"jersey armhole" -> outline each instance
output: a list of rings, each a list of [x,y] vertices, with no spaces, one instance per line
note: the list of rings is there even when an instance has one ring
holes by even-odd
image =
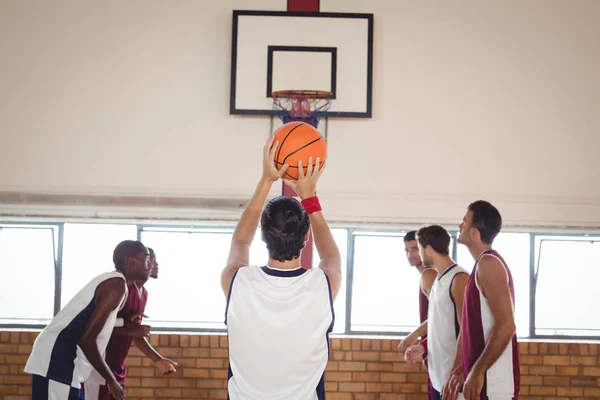
[[[230,283],[229,288],[226,304],[225,315],[224,324],[227,325],[227,317],[231,298],[235,279],[239,271],[239,267],[234,273],[234,274]]]
[[[458,320],[458,312],[456,303],[452,293],[452,289],[455,278],[459,275],[462,274],[468,275],[468,273],[463,271],[459,271],[461,272],[458,272],[453,276],[448,289],[450,298],[452,302],[453,306],[454,313],[455,333],[457,339],[460,332],[460,324]]]

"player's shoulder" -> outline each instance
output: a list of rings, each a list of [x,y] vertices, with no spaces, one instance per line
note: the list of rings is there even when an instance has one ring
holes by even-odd
[[[434,278],[438,275],[437,271],[433,268],[428,268],[424,270],[423,270],[421,274],[421,278],[424,279],[429,279]]]
[[[477,263],[478,269],[480,271],[483,269],[496,268],[500,268],[504,269],[505,267],[503,260],[499,256],[496,252],[487,252],[482,254]]]

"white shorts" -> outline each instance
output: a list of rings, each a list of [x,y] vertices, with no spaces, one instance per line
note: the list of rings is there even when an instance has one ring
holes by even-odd
[[[93,382],[85,381],[84,388],[85,400],[108,400],[115,399],[111,395],[106,385]]]
[[[32,375],[32,400],[84,400],[82,390],[74,388],[69,385],[62,383],[37,375]]]

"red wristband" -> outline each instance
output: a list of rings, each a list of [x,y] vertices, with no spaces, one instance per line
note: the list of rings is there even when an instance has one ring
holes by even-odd
[[[317,196],[313,196],[305,199],[301,201],[301,203],[308,215],[318,211],[321,211],[322,209]]]

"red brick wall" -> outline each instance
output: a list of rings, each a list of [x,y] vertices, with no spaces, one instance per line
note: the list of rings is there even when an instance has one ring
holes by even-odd
[[[128,362],[127,399],[226,399],[227,355],[227,341],[225,336],[213,335],[169,335],[153,334],[150,341],[164,355],[178,362],[179,366],[177,373],[169,378],[158,376],[151,362],[136,349],[132,349]],[[419,366],[407,365],[397,350],[398,340],[380,339],[369,339],[331,338],[332,352],[326,375],[328,400],[426,400],[426,376]],[[535,343],[521,343],[522,390],[520,399],[525,400],[600,399],[600,379],[599,344]],[[0,400],[29,399],[30,377],[22,372],[36,334],[28,332],[6,332],[0,332]]]

